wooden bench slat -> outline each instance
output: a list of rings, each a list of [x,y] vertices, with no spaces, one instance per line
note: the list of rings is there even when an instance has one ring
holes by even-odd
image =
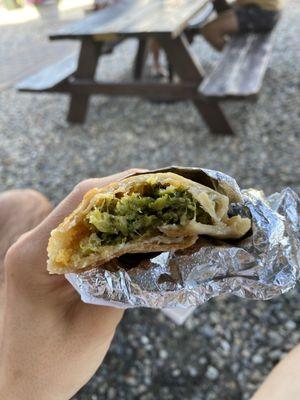
[[[75,72],[77,67],[77,57],[76,53],[72,53],[74,54],[69,55],[63,59],[47,67],[28,77],[16,85],[16,88],[21,91],[41,91],[50,89],[54,87]]]
[[[258,93],[261,88],[263,81],[264,76],[267,69],[270,58],[273,45],[273,39],[272,32],[263,36],[256,36],[253,38],[250,51],[251,51],[251,57],[249,51],[249,58],[248,62],[243,65],[243,70],[240,72],[245,76],[249,78],[244,80],[242,88],[243,88],[243,93],[255,94]]]
[[[273,38],[273,33],[248,34],[237,35],[232,38],[226,47],[220,61],[212,72],[204,80],[200,86],[200,90],[201,94],[207,97],[225,98],[226,97],[245,97],[252,96],[258,93],[261,88],[263,80],[267,67],[271,53]]]
[[[82,20],[71,24],[50,35],[50,39],[76,39],[87,36],[95,36],[102,40],[110,40],[121,37],[139,36],[153,34],[170,34],[175,37],[188,25],[188,21],[199,12],[209,0],[177,0],[175,4],[172,0],[124,0],[111,6],[106,9],[100,10],[86,17]]]

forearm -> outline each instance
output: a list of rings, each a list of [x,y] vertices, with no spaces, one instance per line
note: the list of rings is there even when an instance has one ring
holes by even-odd
[[[300,373],[299,369],[300,361],[300,345],[298,345],[274,368],[260,388],[252,398],[251,400],[294,400],[299,398],[300,388]]]

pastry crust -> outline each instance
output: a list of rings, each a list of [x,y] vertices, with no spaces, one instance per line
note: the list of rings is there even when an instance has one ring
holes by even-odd
[[[115,258],[127,253],[142,253],[166,251],[186,248],[194,244],[199,235],[207,235],[221,239],[242,237],[251,227],[251,220],[237,216],[230,218],[227,215],[229,199],[226,195],[218,193],[212,189],[173,173],[150,173],[130,177],[103,187],[90,190],[84,197],[80,204],[57,228],[52,231],[48,246],[48,261],[47,268],[50,273],[62,274],[69,272],[76,272],[100,266]],[[212,225],[206,225],[192,220],[186,227],[171,225],[162,226],[158,228],[161,233],[154,236],[145,238],[141,237],[124,243],[113,245],[102,245],[97,252],[87,256],[82,254],[79,244],[82,239],[90,235],[91,233],[85,222],[87,215],[92,208],[108,196],[126,193],[133,190],[138,192],[145,184],[158,184],[170,184],[176,188],[184,188],[198,201],[205,212],[211,216]]]

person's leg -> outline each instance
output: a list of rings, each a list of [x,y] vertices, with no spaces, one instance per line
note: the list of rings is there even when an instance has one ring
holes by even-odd
[[[300,345],[298,345],[273,369],[265,381],[259,389],[250,400],[295,400],[300,398],[300,372],[299,368],[300,362]]]
[[[239,31],[239,27],[238,20],[236,14],[234,10],[231,9],[222,13],[214,20],[210,22],[201,28],[201,32],[206,40],[217,50],[220,51],[222,50],[227,40],[227,36],[235,33]]]
[[[28,189],[23,190],[12,190],[0,193],[0,334],[1,336],[2,324],[2,314],[4,299],[4,292],[3,288],[4,278],[3,268],[5,255],[9,247],[24,233],[32,229],[40,223],[51,211],[53,207],[49,201],[43,195],[36,191]]]
[[[161,50],[158,41],[154,39],[150,39],[149,42],[149,47],[152,55],[153,61],[153,75],[158,78],[163,77],[167,77],[168,73],[166,69],[161,65],[160,60],[160,52]]]
[[[233,8],[228,11],[222,13],[214,20],[205,25],[200,31],[208,42],[216,49],[220,51],[222,50],[227,40],[228,36],[238,32],[243,33],[253,32],[257,33],[262,32],[269,32],[274,28],[280,17],[280,12],[265,10],[255,5],[242,6],[234,5]]]

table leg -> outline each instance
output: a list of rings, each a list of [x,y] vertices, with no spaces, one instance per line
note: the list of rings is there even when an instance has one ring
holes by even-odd
[[[89,79],[93,78],[95,74],[99,56],[101,49],[101,43],[97,42],[97,44],[90,39],[83,39],[80,52],[77,69],[74,75],[75,78],[84,79]],[[85,121],[88,105],[90,94],[71,93],[71,99],[69,109],[68,117],[67,118],[69,122],[78,123],[82,123]]]
[[[134,65],[133,76],[134,80],[140,80],[142,77],[144,67],[147,56],[148,50],[148,46],[147,39],[139,39],[138,48],[134,63]]]
[[[160,38],[158,39],[161,45],[164,49],[168,57],[168,59],[179,76],[184,83],[189,83],[193,82],[195,85],[195,91],[197,91],[199,85],[203,78],[205,73],[201,66],[193,56],[190,50],[188,42],[184,35],[184,33],[175,39],[167,38]],[[209,101],[202,98],[199,93],[199,99],[193,100],[195,106],[205,121],[211,132],[217,134],[228,134],[226,135],[234,134],[233,130],[229,123],[220,106],[217,102]]]

